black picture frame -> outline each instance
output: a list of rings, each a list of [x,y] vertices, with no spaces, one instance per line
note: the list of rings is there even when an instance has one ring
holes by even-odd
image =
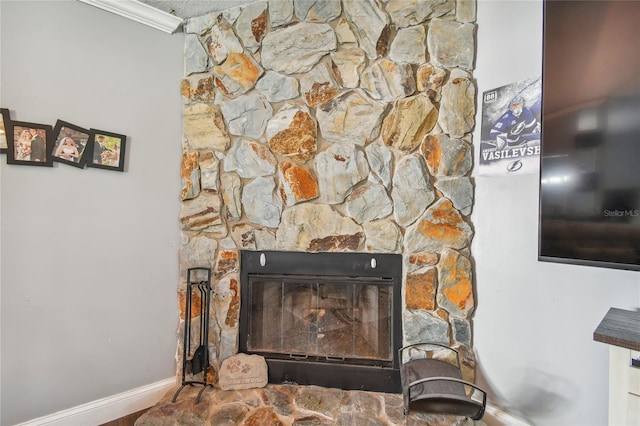
[[[115,171],[124,171],[125,156],[126,150],[126,135],[111,132],[92,128],[90,131],[90,136],[87,145],[88,152],[85,154],[87,157],[86,166],[92,168],[97,168]]]
[[[37,166],[52,167],[52,157],[49,153],[49,144],[51,143],[52,131],[51,125],[37,123],[17,121],[11,121],[11,130],[7,139],[8,144],[7,153],[7,164],[26,165]]]
[[[80,168],[84,168],[87,157],[87,146],[90,139],[90,130],[78,126],[62,120],[57,120],[52,135],[53,142],[50,147],[51,148],[49,152],[54,162],[58,162]]]
[[[11,130],[10,110],[4,108],[0,108],[0,153],[6,153],[8,150],[8,135]]]

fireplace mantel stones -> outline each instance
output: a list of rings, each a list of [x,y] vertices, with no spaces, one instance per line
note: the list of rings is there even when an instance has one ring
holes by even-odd
[[[170,392],[157,404],[144,413],[136,422],[136,426],[210,425],[208,424],[222,425],[260,426],[266,425],[279,426],[347,426],[359,425],[382,426],[415,426],[419,425],[442,426],[484,426],[484,422],[452,416],[432,415],[411,412],[406,419],[403,413],[402,395],[317,388],[312,386],[278,385],[268,385],[264,388],[223,391],[218,389],[204,392],[199,403],[195,403],[199,387],[188,387],[183,390],[178,401],[174,403],[170,400],[174,392]],[[311,400],[300,396],[312,394],[317,398],[326,398],[334,404],[334,408],[320,402]],[[343,397],[336,398],[336,394]],[[298,405],[299,400],[303,406]]]
[[[404,342],[430,339],[460,346],[466,355],[468,370],[473,368],[471,317],[474,309],[470,244],[473,234],[469,218],[473,203],[471,132],[474,126],[476,94],[472,73],[475,51],[475,0],[443,0],[408,2],[403,0],[315,1],[269,0],[189,19],[185,26],[185,77],[182,83],[184,136],[183,145],[181,226],[184,244],[179,257],[181,273],[194,266],[212,266],[217,287],[233,294],[232,280],[238,280],[237,254],[240,249],[263,250],[398,253],[404,254]],[[210,346],[216,372],[220,362],[237,351],[238,328],[233,313],[240,300],[232,296],[218,301]]]

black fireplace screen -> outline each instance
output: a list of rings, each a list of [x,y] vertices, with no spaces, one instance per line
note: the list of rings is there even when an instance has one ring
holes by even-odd
[[[339,277],[321,277],[286,275],[249,275],[249,300],[247,348],[250,352],[281,358],[305,359],[311,361],[341,361],[356,364],[391,366],[393,361],[392,332],[392,279],[370,279]]]
[[[402,344],[401,290],[402,278],[402,256],[397,254],[351,253],[314,253],[242,250],[241,254],[240,275],[241,298],[239,324],[239,352],[263,355],[268,365],[269,383],[294,383],[346,389],[357,389],[384,392],[401,392],[401,387],[397,352]]]

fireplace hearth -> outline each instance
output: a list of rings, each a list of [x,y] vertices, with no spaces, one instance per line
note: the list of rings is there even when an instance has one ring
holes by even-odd
[[[401,392],[397,351],[402,345],[401,304],[402,256],[393,254],[347,253],[315,253],[268,251],[242,251],[240,267],[241,275],[241,301],[239,331],[239,350],[244,353],[261,355],[266,358],[269,371],[269,382],[274,384],[289,383],[347,389],[397,393]]]

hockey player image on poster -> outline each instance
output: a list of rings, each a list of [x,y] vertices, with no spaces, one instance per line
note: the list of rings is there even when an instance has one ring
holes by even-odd
[[[484,92],[482,99],[482,122],[479,175],[499,175],[537,173],[539,169],[539,164],[541,128],[540,120],[541,94],[541,78],[536,78],[522,81]]]

